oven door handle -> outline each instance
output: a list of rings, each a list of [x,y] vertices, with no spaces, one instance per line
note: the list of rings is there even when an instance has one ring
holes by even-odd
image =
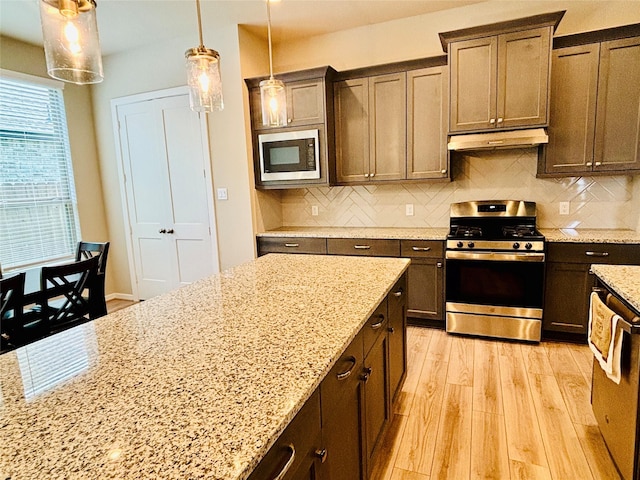
[[[479,251],[475,252],[465,251],[447,251],[445,255],[445,259],[466,260],[512,262],[545,262],[545,253],[521,252],[523,253],[515,252],[511,253]]]

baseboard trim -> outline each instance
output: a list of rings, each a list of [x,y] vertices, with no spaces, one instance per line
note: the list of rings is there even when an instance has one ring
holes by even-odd
[[[134,298],[132,294],[117,293],[113,293],[105,296],[106,301],[115,300],[123,300],[134,301]]]

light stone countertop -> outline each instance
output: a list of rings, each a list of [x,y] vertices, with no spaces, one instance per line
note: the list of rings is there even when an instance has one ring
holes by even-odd
[[[276,229],[256,234],[259,237],[270,236],[295,237],[355,238],[384,239],[429,240],[445,240],[449,232],[449,228],[406,228],[384,227],[283,227]],[[629,244],[640,244],[640,232],[622,229],[550,229],[540,228],[540,232],[544,235],[546,240],[552,242],[616,243]]]
[[[386,239],[429,240],[445,240],[450,228],[417,228],[373,227],[282,227],[277,229],[257,234],[258,238],[262,236],[299,237],[351,238]]]
[[[306,401],[407,267],[408,259],[270,254],[161,296],[146,301],[0,356],[0,476],[17,480],[40,479],[245,479]]]
[[[623,299],[638,312],[640,313],[640,266],[610,265],[595,264],[590,267],[595,274],[618,294]]]

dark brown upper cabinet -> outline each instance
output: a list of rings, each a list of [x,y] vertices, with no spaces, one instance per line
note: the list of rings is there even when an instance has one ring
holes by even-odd
[[[635,25],[636,37],[610,39],[589,43],[580,41],[596,38],[594,33],[577,35],[570,38],[561,37],[557,42],[562,46],[553,50],[550,105],[549,142],[539,163],[538,176],[558,176],[591,174],[624,174],[640,172],[640,25]],[[603,31],[600,38],[609,38],[616,35],[634,33],[634,28],[625,27]],[[571,40],[578,45],[567,45]]]
[[[269,77],[261,77],[244,79],[249,91],[249,100],[251,119],[255,182],[257,188],[267,189],[274,188],[295,188],[313,185],[327,186],[334,174],[334,159],[333,94],[333,78],[336,73],[333,68],[327,66],[305,70],[280,74],[275,76],[284,82],[287,101],[287,125],[279,127],[269,127],[262,124],[261,102],[259,86],[259,82]],[[305,130],[311,128],[319,130],[320,179],[306,180],[261,181],[259,164],[258,135],[264,133],[274,133],[295,130]]]
[[[448,53],[450,72],[450,91],[449,132],[454,133],[535,127],[548,125],[548,94],[552,35],[565,12],[557,12],[505,22],[442,33],[440,37],[444,51]]]

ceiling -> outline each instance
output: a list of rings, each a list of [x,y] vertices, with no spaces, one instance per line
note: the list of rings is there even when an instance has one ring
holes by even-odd
[[[321,34],[454,8],[481,2],[483,0],[283,0],[272,4],[271,9],[274,42]],[[109,55],[133,48],[154,45],[168,38],[194,35],[194,46],[198,42],[197,31],[196,0],[97,0],[97,20],[103,55]],[[242,24],[258,34],[266,36],[266,5],[264,0],[201,0],[205,46],[207,43],[207,31],[231,24]],[[42,45],[42,34],[40,25],[38,0],[0,0],[0,34],[33,44]]]

